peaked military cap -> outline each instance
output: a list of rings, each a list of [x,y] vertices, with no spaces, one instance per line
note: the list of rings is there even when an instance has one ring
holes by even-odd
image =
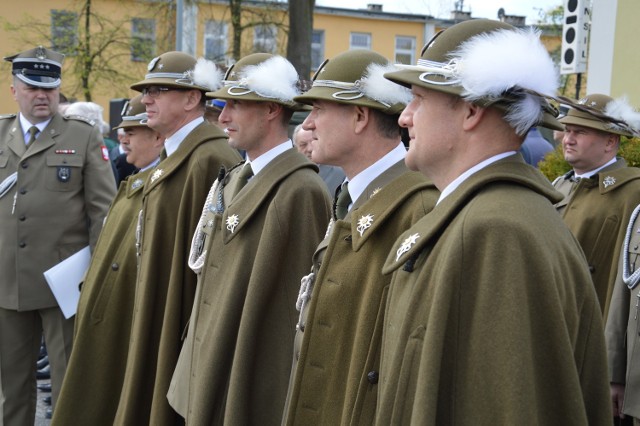
[[[195,89],[204,92],[208,91],[212,89],[207,82],[198,80],[195,76],[195,70],[198,62],[195,57],[183,52],[175,51],[169,51],[151,60],[147,67],[148,72],[145,76],[145,79],[130,86],[132,90],[141,91],[148,86],[159,86],[182,89]]]
[[[620,108],[614,108],[615,104],[624,105],[631,113],[631,115],[638,115],[632,111],[631,106],[626,103],[626,99],[615,99],[609,96],[602,94],[590,94],[576,102],[564,99],[570,107],[566,115],[559,120],[563,124],[576,125],[615,134],[632,137],[635,136],[636,129],[632,128],[635,123],[625,121],[625,117],[620,114],[616,113]],[[636,121],[639,118],[634,117]]]
[[[32,86],[46,88],[58,88],[61,83],[61,76],[62,64],[64,60],[64,55],[58,52],[45,48],[42,45],[37,47],[11,56],[4,57],[5,61],[12,62],[12,74],[25,83]]]
[[[142,95],[140,94],[129,100],[125,105],[121,114],[122,120],[120,124],[113,129],[115,130],[119,128],[124,129],[134,127],[147,127],[147,119],[146,106],[142,102]]]
[[[218,90],[206,93],[207,98],[229,100],[243,100],[263,102],[275,102],[294,110],[306,109],[301,105],[294,101],[294,97],[300,94],[298,87],[299,76],[291,63],[286,59],[280,56],[264,53],[255,53],[244,57],[228,69],[223,80],[223,86]]]
[[[505,120],[521,135],[526,134],[530,128],[536,125],[562,130],[562,126],[555,118],[558,114],[557,103],[554,98],[558,82],[558,75],[552,60],[539,39],[539,34],[533,31],[524,31],[502,22],[485,19],[478,19],[458,23],[436,34],[424,47],[416,65],[396,65],[402,70],[385,74],[387,79],[408,87],[414,85],[454,95],[484,107],[493,106],[505,111]]]
[[[382,76],[387,72],[398,71],[387,59],[374,51],[357,49],[341,53],[334,58],[325,61],[314,75],[311,89],[303,94],[294,98],[295,101],[306,104],[312,104],[314,100],[326,100],[339,103],[363,106],[379,110],[387,114],[399,114],[411,99],[411,93],[407,88],[391,82]]]

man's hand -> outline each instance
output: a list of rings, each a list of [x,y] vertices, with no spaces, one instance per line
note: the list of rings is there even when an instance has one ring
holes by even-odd
[[[610,383],[610,391],[612,404],[612,408],[613,416],[623,418],[625,417],[622,410],[624,399],[625,385],[616,383]]]

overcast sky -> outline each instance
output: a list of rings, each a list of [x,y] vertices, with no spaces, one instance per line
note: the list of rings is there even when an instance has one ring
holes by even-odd
[[[316,5],[356,9],[366,8],[368,3],[383,4],[383,11],[389,12],[410,13],[429,15],[440,18],[448,18],[450,13],[454,8],[455,0],[316,0]],[[527,17],[526,24],[535,24],[539,17],[539,9],[547,10],[563,4],[563,0],[463,0],[463,11],[471,11],[472,17],[496,19],[498,10],[504,7],[506,15],[518,15]]]

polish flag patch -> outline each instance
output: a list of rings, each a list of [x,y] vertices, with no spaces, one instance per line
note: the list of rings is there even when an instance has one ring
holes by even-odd
[[[101,148],[103,158],[105,161],[109,161],[109,153],[107,147],[104,145],[102,145]]]

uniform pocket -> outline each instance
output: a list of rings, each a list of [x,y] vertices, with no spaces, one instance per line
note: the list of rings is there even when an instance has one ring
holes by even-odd
[[[48,190],[57,191],[71,191],[80,190],[82,183],[83,159],[78,155],[49,155],[46,159],[46,167],[47,165],[45,186]]]

